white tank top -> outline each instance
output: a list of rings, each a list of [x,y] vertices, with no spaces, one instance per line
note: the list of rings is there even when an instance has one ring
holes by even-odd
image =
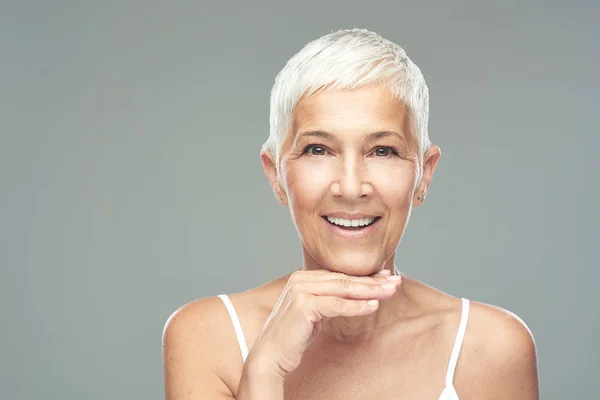
[[[455,370],[465,333],[469,314],[469,300],[462,297],[462,314],[460,323],[446,373],[446,377],[445,386],[438,400],[460,400],[453,385],[453,379]],[[225,293],[218,295],[224,303],[231,318],[241,351],[243,362],[245,362],[248,354],[248,348],[238,316],[229,298]]]

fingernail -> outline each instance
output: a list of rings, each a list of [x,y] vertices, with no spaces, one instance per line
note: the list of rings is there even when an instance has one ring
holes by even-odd
[[[386,269],[384,269],[380,271],[376,274],[379,275],[389,275],[390,273],[390,271]]]
[[[392,275],[394,276],[390,276],[386,277],[387,280],[396,282],[401,280],[402,278],[401,276],[397,275]]]

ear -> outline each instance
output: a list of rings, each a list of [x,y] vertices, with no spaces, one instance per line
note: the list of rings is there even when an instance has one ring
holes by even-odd
[[[270,152],[266,151],[261,151],[261,159],[264,171],[272,187],[276,199],[280,204],[284,205],[288,204],[287,200],[287,196],[285,191],[281,185],[279,180],[278,173],[276,166],[275,160],[273,156]]]
[[[413,199],[413,206],[417,206],[422,204],[426,197],[427,191],[431,183],[433,175],[441,155],[441,149],[437,146],[431,146],[426,152],[423,158],[423,168],[421,180],[415,191]]]

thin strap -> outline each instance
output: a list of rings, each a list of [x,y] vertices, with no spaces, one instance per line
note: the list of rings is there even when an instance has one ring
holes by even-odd
[[[464,337],[466,329],[468,319],[469,311],[469,300],[462,297],[462,314],[460,323],[456,338],[450,359],[447,371],[446,378],[446,386],[453,387],[453,379],[456,366]]]
[[[221,294],[217,296],[220,297],[224,303],[231,318],[235,331],[239,345],[241,350],[243,362],[245,362],[248,354],[248,350],[246,342],[240,322],[234,307],[229,298],[226,294]]]

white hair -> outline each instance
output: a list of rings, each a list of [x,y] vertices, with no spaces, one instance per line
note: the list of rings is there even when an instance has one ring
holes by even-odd
[[[431,144],[428,133],[429,98],[428,89],[421,71],[409,58],[403,48],[371,31],[355,28],[329,33],[309,43],[290,59],[277,76],[271,92],[270,107],[270,129],[269,136],[261,149],[274,155],[277,166],[279,165],[281,147],[290,129],[294,108],[300,99],[324,88],[336,90],[350,90],[378,83],[384,83],[393,95],[407,107],[409,127],[419,146],[419,164],[424,153]]]

